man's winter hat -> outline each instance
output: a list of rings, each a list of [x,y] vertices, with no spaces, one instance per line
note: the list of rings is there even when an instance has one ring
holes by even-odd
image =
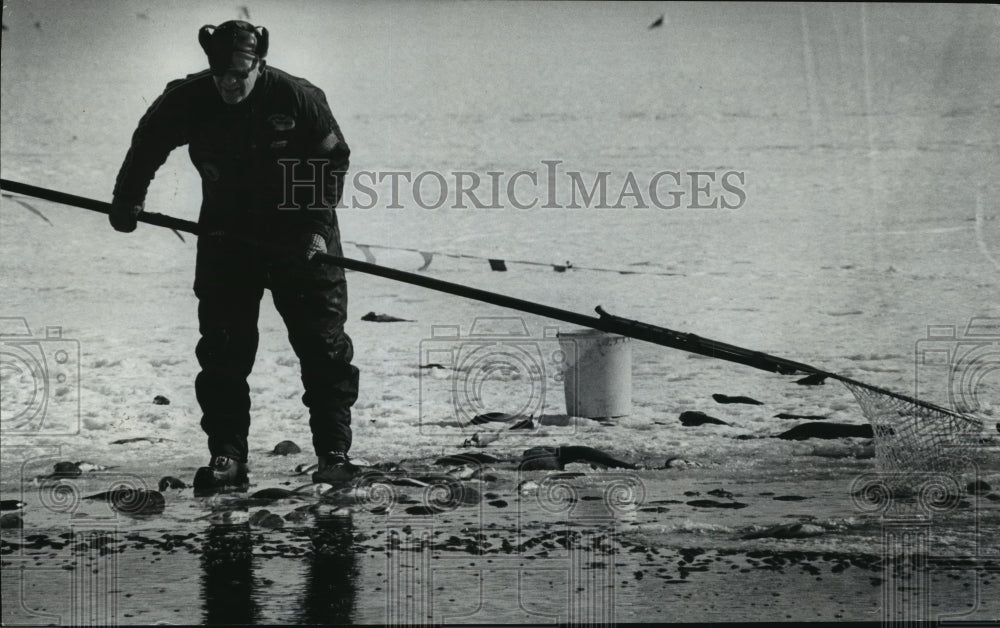
[[[246,21],[232,20],[218,26],[206,25],[199,30],[199,42],[208,57],[210,68],[214,74],[222,74],[232,66],[234,54],[247,55],[253,57],[255,67],[258,61],[266,56],[268,47],[268,30],[262,26],[256,27]]]

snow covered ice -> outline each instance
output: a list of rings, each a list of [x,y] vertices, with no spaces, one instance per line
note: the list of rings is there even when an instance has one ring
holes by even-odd
[[[427,261],[417,251],[437,252],[425,275],[590,315],[593,308],[796,360],[910,395],[922,369],[915,357],[931,326],[952,326],[959,342],[971,319],[1000,319],[1000,218],[997,210],[1000,108],[997,11],[985,6],[673,5],[662,28],[646,29],[661,11],[639,5],[473,2],[453,4],[286,4],[251,7],[253,21],[271,30],[270,63],[322,87],[352,149],[351,172],[442,172],[455,195],[454,173],[536,173],[539,185],[519,180],[521,200],[539,196],[535,209],[491,209],[421,208],[404,181],[398,209],[388,209],[389,181],[378,184],[379,206],[338,210],[346,256],[365,259],[354,243],[371,244],[378,263],[414,272]],[[146,224],[130,235],[115,233],[101,215],[26,198],[52,225],[5,197],[0,202],[0,317],[27,321],[34,351],[53,361],[57,342],[79,364],[65,387],[51,390],[80,411],[26,432],[6,419],[30,401],[26,372],[3,371],[2,497],[15,500],[57,461],[89,461],[146,477],[189,477],[208,457],[194,390],[197,303],[192,291],[195,243]],[[608,422],[556,420],[565,413],[562,388],[547,372],[536,430],[503,432],[482,451],[513,457],[533,446],[590,445],[653,470],[672,458],[690,462],[642,479],[669,476],[671,494],[646,498],[698,501],[713,487],[740,488],[751,508],[697,510],[663,503],[663,513],[642,513],[629,533],[668,552],[693,545],[719,552],[756,547],[878,554],[878,522],[857,511],[848,492],[852,478],[875,468],[870,444],[862,439],[788,441],[768,438],[796,425],[778,413],[818,416],[835,423],[866,423],[852,394],[837,383],[797,387],[792,378],[633,341],[632,415]],[[119,5],[22,2],[4,8],[1,146],[4,178],[107,201],[135,123],[169,80],[204,67],[196,29],[233,17],[230,5],[167,2],[137,12]],[[421,369],[421,348],[436,326],[457,326],[466,335],[478,317],[516,317],[540,343],[546,327],[573,326],[350,271],[348,324],[362,378],[351,455],[371,461],[433,460],[494,426],[458,427],[451,395],[452,369]],[[251,477],[259,489],[289,479],[296,465],[314,463],[297,362],[269,297],[264,297],[252,388]],[[744,172],[746,201],[739,209],[690,209],[690,188],[679,209],[571,207],[571,171],[590,184],[606,170],[612,205],[630,171],[640,182],[664,171]],[[146,209],[195,221],[200,201],[198,175],[181,148],[157,172]],[[977,374],[975,408],[995,440],[1000,402],[1000,370],[985,368]],[[496,376],[484,383],[485,412],[511,412],[502,403],[523,398],[525,378]],[[806,512],[824,534],[784,539],[743,539]],[[935,538],[939,548],[969,547],[972,542],[971,514]],[[652,578],[629,577],[620,599],[649,604]],[[683,427],[677,417],[684,411],[701,411],[731,424]],[[685,601],[692,606],[671,618],[744,617]],[[981,498],[977,516],[984,529],[998,530],[997,505]],[[995,487],[1000,483],[995,445],[979,473]],[[554,208],[547,208],[549,161],[559,161]],[[492,273],[486,258],[540,262]],[[284,439],[304,446],[300,455],[268,455]],[[807,510],[759,493],[809,496]],[[715,394],[752,397],[764,405],[716,403]],[[407,320],[386,325],[360,320],[369,311]],[[1000,336],[977,339],[995,362]],[[947,386],[936,386],[929,401],[950,406]],[[373,597],[356,618],[379,621]],[[832,620],[835,603],[806,592]],[[661,617],[651,609],[619,620],[648,621]],[[41,525],[57,531],[59,518],[49,513]],[[436,183],[427,177],[426,199],[436,197]],[[279,607],[269,607],[275,621],[289,621]],[[862,604],[845,617],[868,619]],[[589,271],[582,266],[650,274]]]

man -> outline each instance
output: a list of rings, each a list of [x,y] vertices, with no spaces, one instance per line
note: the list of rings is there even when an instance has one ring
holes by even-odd
[[[351,364],[354,349],[345,329],[347,294],[343,268],[311,259],[318,251],[342,256],[338,224],[334,210],[339,202],[350,153],[322,91],[307,81],[266,65],[268,31],[239,20],[199,29],[199,39],[211,69],[171,82],[140,120],[116,182],[110,220],[116,231],[133,232],[151,180],[172,149],[185,143],[201,176],[203,196],[194,287],[201,335],[196,351],[201,369],[195,383],[211,459],[209,465],[198,469],[194,480],[195,490],[246,489],[250,399],[247,378],[252,369],[258,342],[257,319],[264,288],[269,288],[300,364],[314,447],[320,462],[314,482],[337,482],[349,479],[355,469],[346,455],[351,445],[350,413],[358,392],[358,369]]]

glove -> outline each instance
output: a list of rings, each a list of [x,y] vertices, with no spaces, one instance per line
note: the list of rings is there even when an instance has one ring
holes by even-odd
[[[305,240],[305,256],[307,260],[312,260],[317,253],[327,253],[327,242],[320,234],[309,234]]]
[[[144,203],[135,203],[125,202],[118,199],[114,199],[111,204],[111,208],[109,214],[109,221],[111,225],[116,231],[128,233],[134,231],[137,226],[137,218],[144,208]]]

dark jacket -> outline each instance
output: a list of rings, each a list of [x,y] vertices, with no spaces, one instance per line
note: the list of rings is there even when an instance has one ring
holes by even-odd
[[[116,181],[114,195],[119,201],[141,203],[155,172],[175,147],[188,143],[190,157],[202,178],[203,199],[199,221],[204,233],[225,231],[288,242],[309,233],[318,233],[328,240],[338,235],[334,210],[341,197],[350,151],[330,110],[323,91],[307,81],[266,65],[249,96],[240,104],[228,105],[221,100],[208,70],[170,82],[161,96],[152,104],[139,123]]]

